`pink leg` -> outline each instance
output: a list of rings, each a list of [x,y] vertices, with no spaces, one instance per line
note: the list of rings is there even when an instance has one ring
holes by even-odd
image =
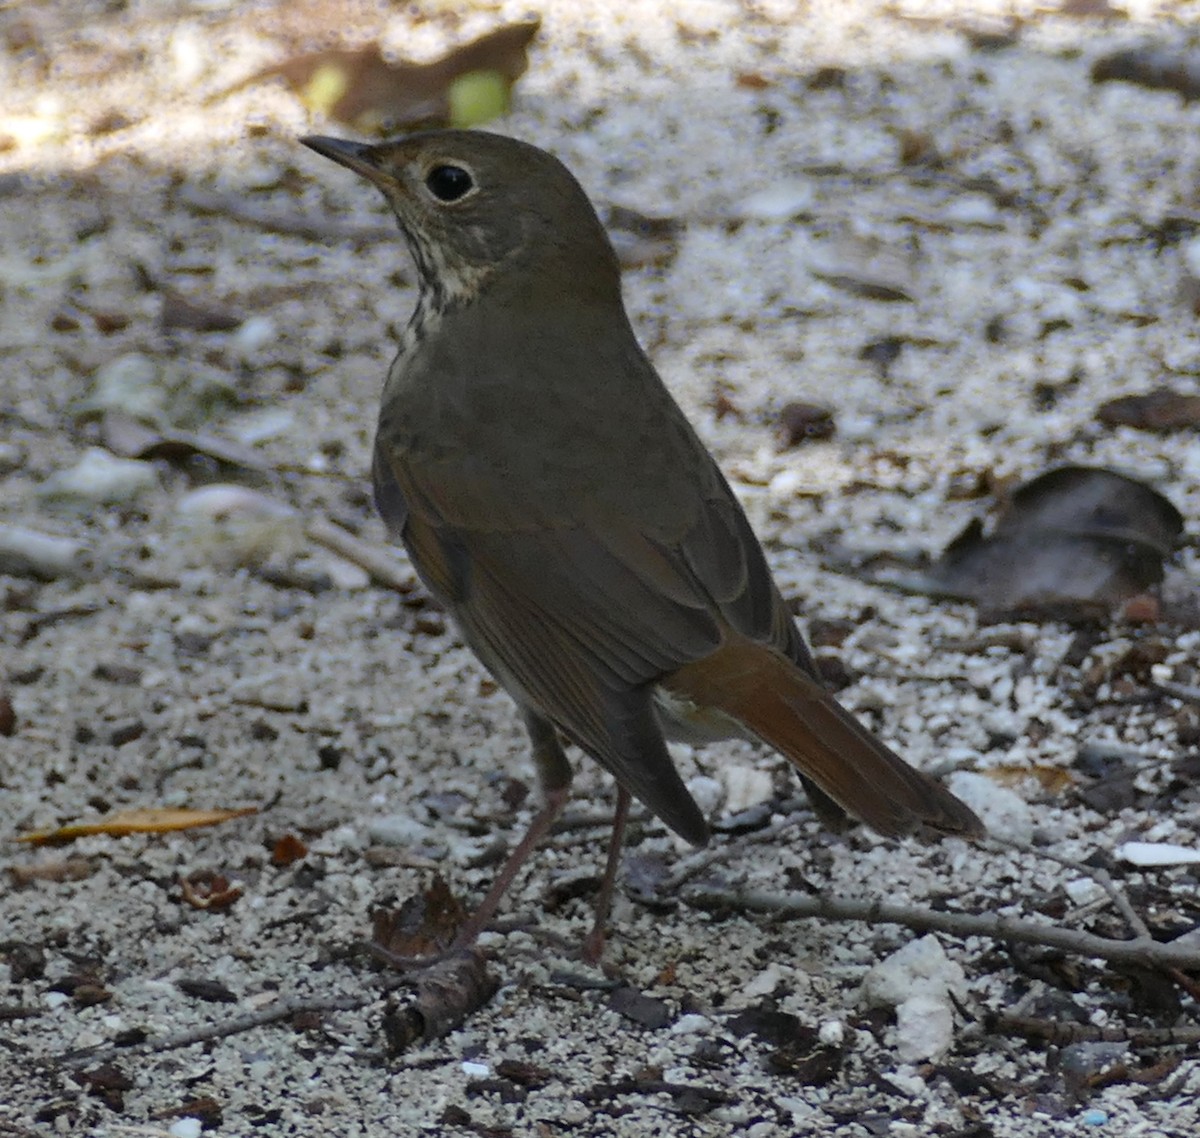
[[[569,786],[548,792],[542,808],[533,819],[527,832],[505,862],[481,904],[461,927],[451,947],[450,952],[460,951],[470,947],[491,920],[501,900],[524,864],[560,816],[569,798]]]
[[[570,795],[571,768],[564,754],[555,729],[550,722],[526,709],[525,718],[531,740],[533,756],[544,803],[533,819],[527,832],[505,862],[483,901],[459,930],[450,951],[460,951],[470,947],[492,919],[501,900],[524,864],[563,812]]]
[[[630,792],[619,785],[603,880],[595,902],[594,923],[583,944],[582,953],[585,962],[595,965],[601,959],[605,945],[605,926],[610,913],[617,875],[621,860],[624,833],[631,801]]]

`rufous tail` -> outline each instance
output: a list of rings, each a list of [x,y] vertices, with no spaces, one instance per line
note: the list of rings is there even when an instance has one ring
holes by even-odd
[[[981,822],[966,805],[930,777],[911,767],[869,732],[814,679],[776,649],[731,632],[724,645],[711,655],[681,668],[662,681],[664,686],[700,707],[715,708],[741,723],[748,731],[781,753],[847,812],[885,836],[899,836],[927,827],[943,833],[979,838],[985,831]]]

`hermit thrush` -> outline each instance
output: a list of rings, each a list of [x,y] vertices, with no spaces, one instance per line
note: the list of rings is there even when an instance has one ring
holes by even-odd
[[[622,303],[619,262],[582,187],[558,160],[532,145],[484,132],[437,131],[373,146],[320,137],[304,138],[305,145],[374,182],[394,210],[419,272],[419,297],[384,390],[373,461],[374,500],[427,586],[454,616],[463,637],[523,710],[546,803],[459,940],[476,937],[520,866],[565,806],[571,773],[561,742],[572,742],[606,768],[619,784],[618,809],[599,918],[603,920],[630,793],[690,843],[705,843],[709,827],[670,759],[663,735],[752,735],[774,747],[797,767],[824,817],[844,810],[886,836],[924,829],[977,837],[983,826],[968,808],[933,780],[905,764],[825,691],[738,500],[637,342]]]

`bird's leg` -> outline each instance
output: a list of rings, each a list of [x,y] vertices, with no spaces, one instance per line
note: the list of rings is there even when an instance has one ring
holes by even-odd
[[[582,954],[586,963],[596,965],[602,956],[605,945],[605,925],[610,914],[617,874],[620,866],[624,835],[631,801],[630,791],[619,785],[615,807],[604,875],[595,903],[593,927],[584,940]]]
[[[481,904],[460,928],[451,947],[451,953],[471,947],[490,922],[501,900],[524,864],[561,815],[569,798],[572,772],[553,725],[547,720],[526,709],[524,713],[543,802],[524,836],[506,860]]]

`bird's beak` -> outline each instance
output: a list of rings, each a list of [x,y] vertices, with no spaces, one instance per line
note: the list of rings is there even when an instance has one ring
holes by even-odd
[[[300,139],[301,143],[321,155],[351,170],[379,186],[385,186],[390,180],[378,164],[378,158],[374,148],[366,144],[322,136],[306,136]]]

